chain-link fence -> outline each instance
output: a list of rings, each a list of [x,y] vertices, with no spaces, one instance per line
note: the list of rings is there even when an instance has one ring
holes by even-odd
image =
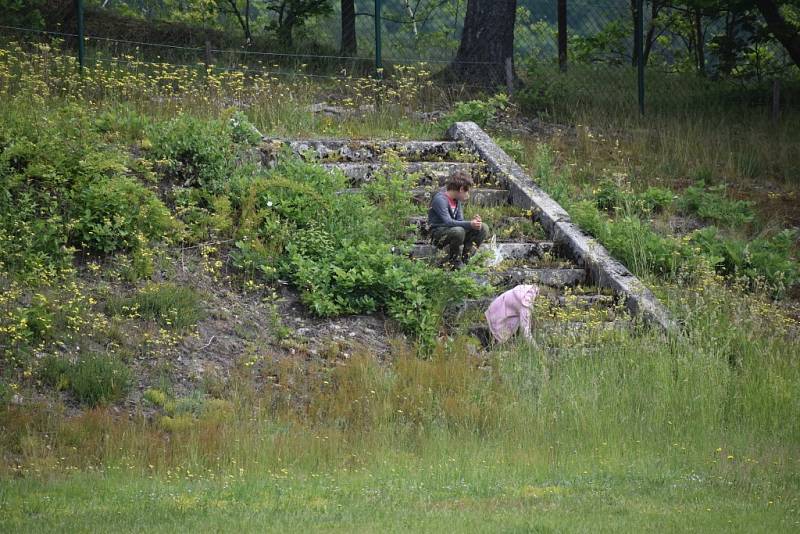
[[[517,0],[513,44],[514,73],[521,79],[520,101],[533,111],[593,107],[612,113],[636,113],[638,106],[638,62],[645,66],[646,99],[650,110],[683,110],[704,112],[717,107],[743,104],[796,106],[796,87],[800,73],[780,44],[765,33],[753,10],[687,8],[693,3],[676,3],[663,0]],[[192,0],[108,1],[87,6],[84,17],[87,58],[103,61],[124,58],[204,66],[222,70],[254,69],[282,75],[327,78],[374,75],[382,67],[389,76],[398,65],[421,65],[433,73],[457,61],[470,61],[458,55],[464,26],[468,0],[245,1],[217,1],[215,13],[191,12]],[[61,38],[66,49],[77,49],[77,17],[72,0],[52,1],[60,7],[43,14],[40,23],[25,28],[10,23],[0,27],[4,35],[25,41],[46,37]],[[641,45],[636,47],[636,5],[642,3]],[[474,89],[490,89],[489,85],[469,81]],[[307,12],[287,13],[297,5],[306,6]]]

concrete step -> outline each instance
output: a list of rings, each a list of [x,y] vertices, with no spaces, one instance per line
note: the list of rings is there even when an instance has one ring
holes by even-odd
[[[554,245],[552,241],[535,241],[528,243],[498,243],[497,247],[500,254],[504,259],[531,260],[542,257],[547,253],[552,250]],[[428,244],[417,244],[412,246],[410,253],[410,257],[419,259],[436,257],[440,252],[434,245]],[[485,243],[480,247],[479,252],[487,251],[491,251],[490,246]],[[440,254],[445,255],[444,250]]]
[[[508,203],[509,197],[509,190],[500,190],[479,188],[471,189],[469,203],[480,206],[495,206]],[[432,188],[414,188],[409,193],[413,201],[418,204],[427,206],[430,202],[431,198],[436,190]],[[337,194],[358,194],[364,190],[360,188],[354,187],[337,191]]]
[[[532,220],[526,217],[511,216],[502,217],[497,220],[485,220],[490,226],[493,233],[497,235],[497,242],[530,242],[538,240],[542,238],[543,230],[539,227],[536,235],[523,235],[517,232],[509,235],[505,230],[515,226],[519,229],[524,227],[523,225],[531,226]],[[408,220],[408,225],[416,227],[418,235],[425,238],[430,235],[430,230],[428,223],[427,215],[412,216]]]
[[[577,285],[586,281],[587,277],[586,269],[580,268],[541,268],[519,267],[494,272],[489,275],[490,281],[495,285],[502,287],[511,287],[522,284],[539,284],[554,287],[568,287]]]
[[[396,140],[374,141],[361,141],[334,139],[326,140],[291,140],[265,137],[259,147],[262,154],[262,163],[272,163],[281,151],[288,148],[292,152],[308,160],[314,160],[322,162],[381,162],[388,154],[393,153],[406,161],[477,161],[477,157],[460,142],[450,141],[400,141]]]
[[[592,307],[609,307],[614,305],[614,297],[603,295],[588,295],[572,296],[568,298],[562,295],[554,298],[540,295],[537,299],[547,299],[551,306],[567,307],[567,306],[585,309]],[[491,296],[477,299],[468,299],[463,302],[459,308],[457,316],[460,317],[469,312],[477,310],[485,311],[497,296]]]
[[[412,174],[419,175],[414,185],[425,186],[434,185],[439,187],[444,186],[446,179],[455,172],[463,172],[471,176],[475,184],[497,184],[484,164],[467,162],[417,162],[405,162],[402,167],[402,172],[407,175]],[[323,167],[331,171],[335,169],[342,171],[347,178],[352,187],[358,187],[384,176],[395,167],[385,163],[351,162],[339,162],[337,163],[324,163]]]
[[[495,206],[509,203],[510,197],[510,191],[503,189],[473,188],[470,192],[468,203],[479,206]],[[438,189],[434,188],[415,188],[411,190],[412,199],[417,203],[427,205],[430,203],[432,197]]]

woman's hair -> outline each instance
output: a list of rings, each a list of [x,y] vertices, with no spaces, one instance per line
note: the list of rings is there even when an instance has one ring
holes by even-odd
[[[468,174],[463,171],[456,171],[447,178],[445,184],[447,191],[458,191],[462,190],[468,191],[474,184],[473,180]]]

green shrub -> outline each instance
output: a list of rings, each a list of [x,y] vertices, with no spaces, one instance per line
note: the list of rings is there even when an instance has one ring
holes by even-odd
[[[78,193],[74,229],[71,239],[73,243],[94,251],[104,253],[129,249],[136,243],[137,235],[142,235],[149,239],[159,239],[178,227],[167,209],[154,193],[135,180],[124,176],[120,176],[93,183]]]
[[[237,111],[229,118],[229,125],[232,139],[236,143],[244,144],[254,146],[260,142],[262,137],[260,133],[250,121],[244,113]]]
[[[44,358],[40,364],[38,375],[44,383],[58,390],[69,390],[80,402],[93,406],[115,402],[123,397],[129,389],[131,384],[131,374],[129,368],[114,357],[110,355],[92,353],[82,356],[74,363],[62,357],[51,355]]]
[[[594,192],[595,200],[597,207],[603,210],[624,214],[640,216],[646,216],[663,211],[672,204],[674,196],[671,191],[663,188],[651,187],[641,193],[635,193],[611,180],[602,180]]]
[[[638,199],[641,205],[647,212],[658,213],[664,211],[673,203],[675,196],[672,191],[664,188],[654,187],[650,187],[642,193],[638,195]]]
[[[775,297],[780,297],[788,289],[800,282],[800,264],[797,260],[795,245],[798,235],[797,230],[785,230],[769,238],[758,238],[749,242],[721,235],[716,227],[711,226],[694,231],[691,235],[692,242],[700,246],[704,253],[709,256],[714,264],[721,273],[745,278],[750,286],[756,286],[761,280]]]
[[[147,129],[148,136],[152,144],[147,157],[158,162],[157,168],[165,179],[183,186],[204,188],[211,192],[219,192],[236,172],[236,157],[243,145],[256,145],[260,140],[260,135],[242,113],[235,113],[229,120],[219,119],[201,119],[188,115],[182,115],[172,120],[154,124]]]
[[[725,196],[725,184],[706,188],[704,181],[698,181],[697,183],[687,188],[679,200],[679,208],[686,212],[692,212],[709,221],[730,226],[739,226],[750,222],[755,218],[752,210],[753,202],[741,200],[731,200]]]
[[[459,102],[455,105],[454,109],[443,119],[447,128],[454,122],[471,121],[484,128],[495,119],[498,113],[505,110],[509,104],[508,96],[502,93],[500,93],[485,100],[474,100]]]
[[[85,246],[88,251],[105,253],[130,248],[139,237],[158,238],[175,228],[167,210],[153,193],[132,177],[128,148],[119,142],[116,130],[123,123],[142,119],[132,111],[129,118],[116,115],[117,111],[94,115],[88,110],[71,104],[40,114],[26,109],[9,117],[0,134],[0,259],[14,276],[35,281],[69,265],[73,247]],[[135,132],[141,125],[129,126]]]
[[[524,148],[521,142],[513,138],[497,137],[496,140],[496,144],[513,159],[518,162],[522,161],[524,153]]]
[[[516,100],[522,110],[529,113],[548,112],[555,108],[559,99],[567,92],[568,87],[563,75],[552,68],[543,64],[537,60],[531,59],[525,67],[525,77],[528,82],[524,88],[516,94]]]
[[[106,312],[111,315],[119,315],[135,310],[143,318],[158,322],[162,327],[180,330],[196,324],[204,315],[199,294],[192,288],[171,283],[157,284],[153,283],[146,286],[133,296],[124,298],[108,298],[106,305]]]
[[[47,385],[57,390],[64,390],[68,388],[70,384],[70,377],[73,365],[68,359],[54,355],[48,355],[41,360],[38,374],[40,379]]]
[[[123,397],[128,391],[131,385],[131,374],[129,368],[121,362],[110,355],[96,354],[90,354],[81,358],[71,367],[69,375],[70,391],[82,402],[93,406],[115,402]]]

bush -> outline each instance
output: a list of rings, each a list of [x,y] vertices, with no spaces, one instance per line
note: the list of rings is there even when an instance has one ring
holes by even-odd
[[[602,180],[594,192],[597,208],[608,211],[618,211],[624,214],[642,216],[646,216],[663,211],[672,204],[674,196],[671,191],[663,188],[651,187],[641,193],[635,193],[611,180]]]
[[[498,113],[504,111],[509,105],[508,95],[500,93],[485,100],[474,100],[459,102],[455,105],[454,109],[444,118],[444,122],[447,128],[454,122],[471,121],[484,128],[495,119]]]
[[[71,241],[75,244],[96,252],[109,253],[114,251],[131,249],[136,242],[136,235],[142,235],[149,239],[159,239],[178,227],[167,209],[154,193],[135,180],[124,176],[118,176],[105,181],[99,181],[91,184],[78,193],[77,207],[81,210],[74,214],[75,221]]]
[[[131,373],[127,366],[112,356],[94,353],[83,356],[74,363],[61,357],[50,355],[44,358],[40,364],[39,375],[43,382],[59,390],[68,389],[80,402],[93,406],[115,402],[123,397],[131,387]]]
[[[717,270],[724,274],[742,277],[754,288],[761,280],[775,297],[780,297],[790,288],[800,282],[800,267],[794,251],[798,234],[796,230],[785,230],[769,238],[758,238],[749,242],[721,235],[716,227],[711,226],[695,231],[691,236],[692,242],[700,246],[704,253],[710,257]]]
[[[131,383],[131,373],[127,366],[111,356],[99,354],[91,354],[80,359],[71,367],[69,379],[71,392],[82,402],[93,406],[115,402],[123,397],[129,390]]]
[[[525,69],[525,78],[528,82],[525,87],[517,93],[516,99],[521,109],[525,112],[532,113],[545,111],[549,112],[555,108],[557,103],[567,93],[568,85],[564,78],[563,73],[557,72],[551,67],[544,65],[533,58],[528,63]]]
[[[726,189],[725,184],[706,188],[704,181],[699,181],[695,184],[687,188],[679,202],[679,208],[686,212],[692,212],[709,221],[730,226],[739,226],[753,221],[754,215],[752,208],[753,202],[741,200],[730,200],[724,194]]]
[[[255,129],[242,114],[236,114],[229,120],[203,120],[185,114],[173,120],[155,124],[148,129],[148,135],[152,143],[148,157],[159,162],[158,169],[165,179],[183,186],[200,187],[212,192],[219,192],[234,172],[236,155],[242,144],[255,144],[260,140],[260,136]]]
[[[111,315],[119,315],[128,310],[136,310],[142,318],[149,319],[157,322],[165,328],[184,329],[197,323],[204,315],[202,308],[199,294],[191,288],[170,283],[162,284],[149,284],[132,297],[124,298],[109,298],[106,305],[106,312]]]
[[[0,129],[0,259],[13,276],[35,281],[69,265],[73,254],[70,246],[85,246],[89,251],[106,253],[133,247],[138,237],[157,238],[176,228],[167,210],[154,194],[131,176],[133,164],[126,147],[108,143],[117,133],[110,130],[119,126],[107,113],[96,117],[89,112],[72,104],[42,114],[26,109],[11,116]],[[48,128],[40,127],[45,121]],[[115,118],[123,122],[129,119]]]

